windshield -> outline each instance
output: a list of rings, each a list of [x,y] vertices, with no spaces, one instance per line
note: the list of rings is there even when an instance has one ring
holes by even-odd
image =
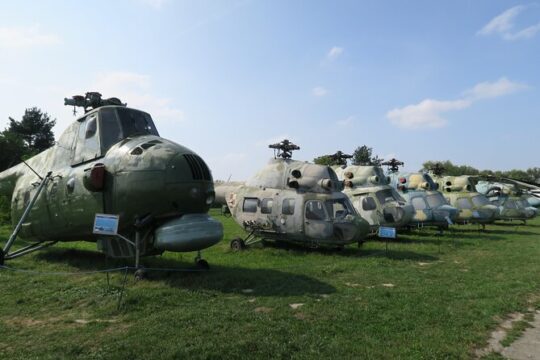
[[[468,198],[458,198],[457,201],[457,207],[461,209],[470,209],[472,208],[472,204],[470,202]]]
[[[377,198],[380,203],[380,204],[384,204],[388,202],[396,201],[400,201],[400,196],[392,191],[394,189],[385,189],[383,190],[377,191],[376,194]]]
[[[485,196],[481,195],[475,195],[477,196],[473,196],[471,200],[472,200],[473,204],[478,207],[478,206],[482,206],[490,204],[489,200]]]
[[[426,203],[424,199],[420,196],[419,196],[411,199],[411,202],[415,210],[423,210],[427,208]]]
[[[427,195],[426,199],[428,204],[430,207],[431,208],[437,208],[445,204],[446,202],[444,198],[441,193],[435,193],[437,194],[433,194]]]
[[[332,219],[341,219],[345,218],[349,214],[353,215],[355,212],[349,200],[347,199],[336,199],[334,200],[328,200],[325,202],[326,208],[329,214]]]
[[[151,117],[149,114],[133,109],[117,107],[106,107],[99,110],[100,118],[100,130],[102,151],[105,152],[116,143],[128,137],[138,135],[154,135],[159,136]]]

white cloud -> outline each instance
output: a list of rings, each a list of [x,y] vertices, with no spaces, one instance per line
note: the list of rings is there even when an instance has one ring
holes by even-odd
[[[529,87],[523,83],[513,82],[504,77],[503,77],[498,80],[493,82],[483,82],[476,85],[473,88],[466,91],[463,94],[467,97],[473,100],[503,96],[509,94],[522,90],[526,89]]]
[[[37,46],[46,46],[59,44],[61,41],[57,35],[43,32],[38,24],[26,27],[0,27],[0,48],[29,48]]]
[[[521,13],[530,6],[519,5],[506,10],[502,13],[491,20],[481,29],[476,34],[485,36],[492,35],[498,35],[505,40],[514,40],[530,38],[534,37],[540,30],[540,23],[533,25],[521,30],[514,31],[516,19],[520,13]]]
[[[540,30],[540,23],[537,24],[529,27],[528,27],[515,33],[510,33],[504,34],[504,38],[507,40],[514,40],[531,38],[535,36]]]
[[[340,47],[335,46],[331,48],[327,54],[326,58],[329,60],[334,60],[340,56],[343,53],[344,49]]]
[[[91,87],[92,91],[97,91],[101,93],[104,98],[113,97],[117,97],[128,103],[128,106],[134,107],[149,112],[155,119],[174,120],[182,120],[184,116],[184,112],[172,105],[172,99],[159,97],[151,93],[151,79],[149,76],[128,72],[108,72],[99,74]]]
[[[320,97],[327,95],[328,92],[324,87],[320,86],[316,86],[318,87],[314,87],[311,92],[313,96]]]
[[[343,127],[347,127],[353,124],[355,117],[353,116],[348,116],[347,118],[337,121],[337,125]]]
[[[417,104],[409,105],[402,108],[396,108],[387,112],[386,116],[394,125],[404,128],[414,128],[427,127],[434,128],[446,126],[447,122],[442,116],[443,113],[465,109],[473,105],[476,101],[503,96],[528,88],[525,84],[513,82],[503,77],[496,81],[479,83],[472,88],[463,92],[462,98],[454,100],[441,100],[427,99],[423,100]]]
[[[430,127],[441,127],[446,125],[446,120],[441,117],[440,114],[449,111],[462,109],[470,106],[472,101],[466,100],[444,101],[430,99],[426,99],[415,105],[409,105],[405,107],[393,109],[387,113],[387,117],[391,122],[400,127],[407,128]]]

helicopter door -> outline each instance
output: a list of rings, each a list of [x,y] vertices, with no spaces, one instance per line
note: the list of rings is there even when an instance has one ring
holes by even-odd
[[[359,213],[361,217],[367,220],[370,225],[380,225],[380,220],[375,199],[367,194],[361,194],[356,196],[355,196],[353,201],[353,205]]]
[[[94,165],[100,162],[101,154],[97,117],[97,113],[93,113],[84,118],[79,121],[79,127],[74,148],[72,152],[72,161],[71,170],[67,176],[63,191],[65,191],[65,207],[64,212],[65,218],[71,231],[78,233],[91,235],[94,218],[96,213],[103,213],[103,192],[92,192],[85,188],[83,181],[85,171],[89,171]]]
[[[328,238],[332,236],[333,232],[333,225],[325,209],[323,202],[318,200],[308,200],[305,204],[305,233],[307,237],[318,239]]]

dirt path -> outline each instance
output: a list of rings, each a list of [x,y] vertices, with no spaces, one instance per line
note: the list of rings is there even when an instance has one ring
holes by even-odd
[[[501,350],[501,355],[509,359],[516,360],[523,360],[540,359],[540,311],[536,310],[535,315],[534,322],[531,322],[532,327],[525,330],[522,336],[508,347]]]

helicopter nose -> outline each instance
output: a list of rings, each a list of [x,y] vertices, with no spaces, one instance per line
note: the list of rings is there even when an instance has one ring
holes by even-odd
[[[495,205],[487,204],[489,205],[485,205],[481,206],[478,212],[481,218],[492,220],[496,218],[498,214],[498,209]]]
[[[433,214],[436,221],[444,221],[448,219],[449,219],[453,221],[457,218],[459,211],[458,209],[452,206],[448,205],[441,205],[433,211]]]
[[[364,219],[360,217],[355,216],[350,222],[344,222],[334,223],[334,236],[341,240],[346,242],[359,241],[363,241],[368,234],[370,230],[370,226],[368,222]]]

